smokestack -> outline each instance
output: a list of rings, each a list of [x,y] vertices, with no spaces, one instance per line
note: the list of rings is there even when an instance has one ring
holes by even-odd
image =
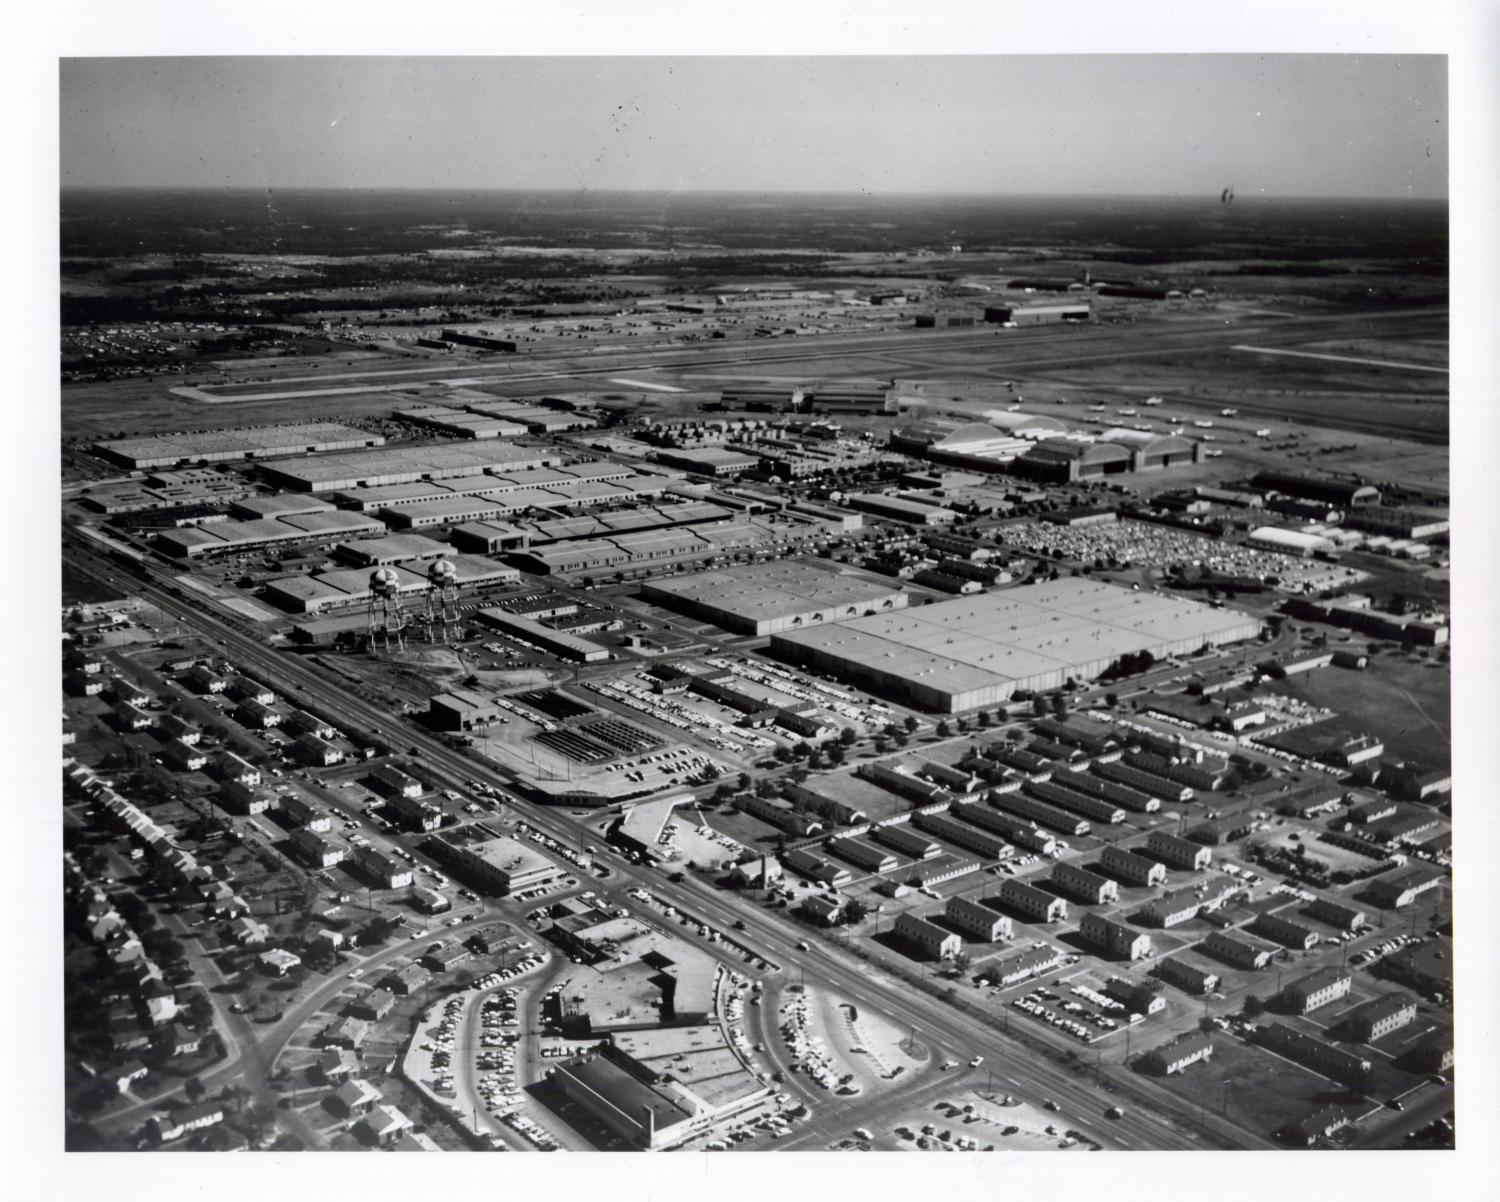
[[[654,1110],[648,1105],[643,1107],[645,1115],[646,1147],[650,1148],[654,1143],[655,1126],[654,1115]]]
[[[759,885],[760,889],[766,889],[769,883],[768,872],[768,857],[764,852],[761,861],[761,867]]]

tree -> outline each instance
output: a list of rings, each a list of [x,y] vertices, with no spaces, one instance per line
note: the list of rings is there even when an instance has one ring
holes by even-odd
[[[1251,994],[1246,996],[1243,1006],[1242,1012],[1246,1018],[1255,1018],[1264,1013],[1265,1007],[1264,1001],[1256,995]]]
[[[196,1076],[188,1078],[185,1084],[185,1092],[190,1102],[198,1102],[206,1093],[205,1088],[200,1080]]]
[[[842,764],[846,758],[844,748],[839,743],[831,743],[826,749],[826,755],[830,763],[836,767]]]
[[[838,738],[839,744],[846,748],[851,746],[857,741],[857,735],[855,731],[852,727],[845,727],[841,729]]]
[[[752,779],[749,774],[745,772],[740,772],[738,779],[738,788],[741,792],[751,790],[752,784]]]
[[[1048,711],[1048,707],[1046,699],[1041,695],[1037,695],[1032,697],[1032,714],[1036,717],[1042,717],[1046,715]]]
[[[936,729],[936,733],[939,738],[946,738],[950,736],[952,732],[947,720],[940,720],[937,725]]]
[[[845,905],[844,914],[846,924],[856,924],[864,920],[869,914],[869,906],[859,898],[850,898]]]
[[[1066,718],[1068,713],[1068,705],[1065,697],[1059,694],[1053,696],[1051,706],[1054,716],[1060,720]]]
[[[905,729],[908,734],[914,734],[918,729],[920,724],[914,716],[908,715],[903,724]]]
[[[953,967],[960,973],[966,973],[972,965],[972,958],[970,954],[961,950],[952,960]]]
[[[976,718],[977,726],[981,729],[987,729],[991,724],[992,720],[990,714],[986,711],[981,710],[977,713]]]

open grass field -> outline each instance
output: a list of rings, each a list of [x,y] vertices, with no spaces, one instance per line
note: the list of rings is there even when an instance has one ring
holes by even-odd
[[[1336,711],[1356,727],[1383,738],[1387,757],[1409,757],[1438,769],[1450,765],[1451,742],[1450,680],[1447,665],[1430,660],[1413,660],[1402,652],[1384,651],[1372,658],[1366,672],[1328,668],[1271,684],[1272,690]]]
[[[1263,1136],[1271,1136],[1278,1128],[1325,1105],[1347,1099],[1349,1093],[1334,1082],[1281,1057],[1228,1036],[1215,1036],[1213,1056],[1163,1080],[1170,1091],[1208,1112],[1224,1114]]]

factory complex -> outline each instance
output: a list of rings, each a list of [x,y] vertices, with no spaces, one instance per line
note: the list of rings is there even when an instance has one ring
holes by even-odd
[[[386,440],[381,436],[335,422],[306,423],[238,429],[221,429],[106,441],[94,444],[94,450],[108,460],[136,470],[347,450],[382,446]]]
[[[950,713],[1005,701],[1020,691],[1059,689],[1068,679],[1093,679],[1125,655],[1148,651],[1158,656],[1188,653],[1257,637],[1262,623],[1254,617],[1164,595],[1140,593],[1115,585],[1075,578],[1032,585],[1002,593],[965,597],[895,613],[862,617],[772,635],[772,652],[783,659],[823,671],[926,710]]]
[[[843,619],[906,608],[910,596],[905,590],[838,573],[819,566],[794,562],[784,562],[741,566],[645,582],[641,596],[651,601],[712,622],[736,633],[765,635]]]
[[[563,457],[555,448],[527,447],[509,444],[464,445],[435,443],[306,458],[275,460],[262,466],[261,476],[273,486],[291,491],[328,492],[380,485],[402,484],[503,473],[561,465]]]

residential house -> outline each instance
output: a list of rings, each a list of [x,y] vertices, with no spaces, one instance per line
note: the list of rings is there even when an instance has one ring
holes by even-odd
[[[163,1143],[174,1141],[194,1131],[201,1130],[222,1122],[224,1118],[223,1105],[217,1102],[204,1102],[181,1108],[167,1115],[156,1115],[149,1121],[156,1139]]]
[[[377,1146],[392,1147],[402,1135],[415,1125],[397,1107],[388,1104],[374,1106],[361,1120],[357,1126],[363,1130]]]
[[[330,1102],[335,1109],[350,1118],[362,1117],[383,1100],[381,1092],[362,1078],[354,1077],[349,1079],[330,1095]]]

